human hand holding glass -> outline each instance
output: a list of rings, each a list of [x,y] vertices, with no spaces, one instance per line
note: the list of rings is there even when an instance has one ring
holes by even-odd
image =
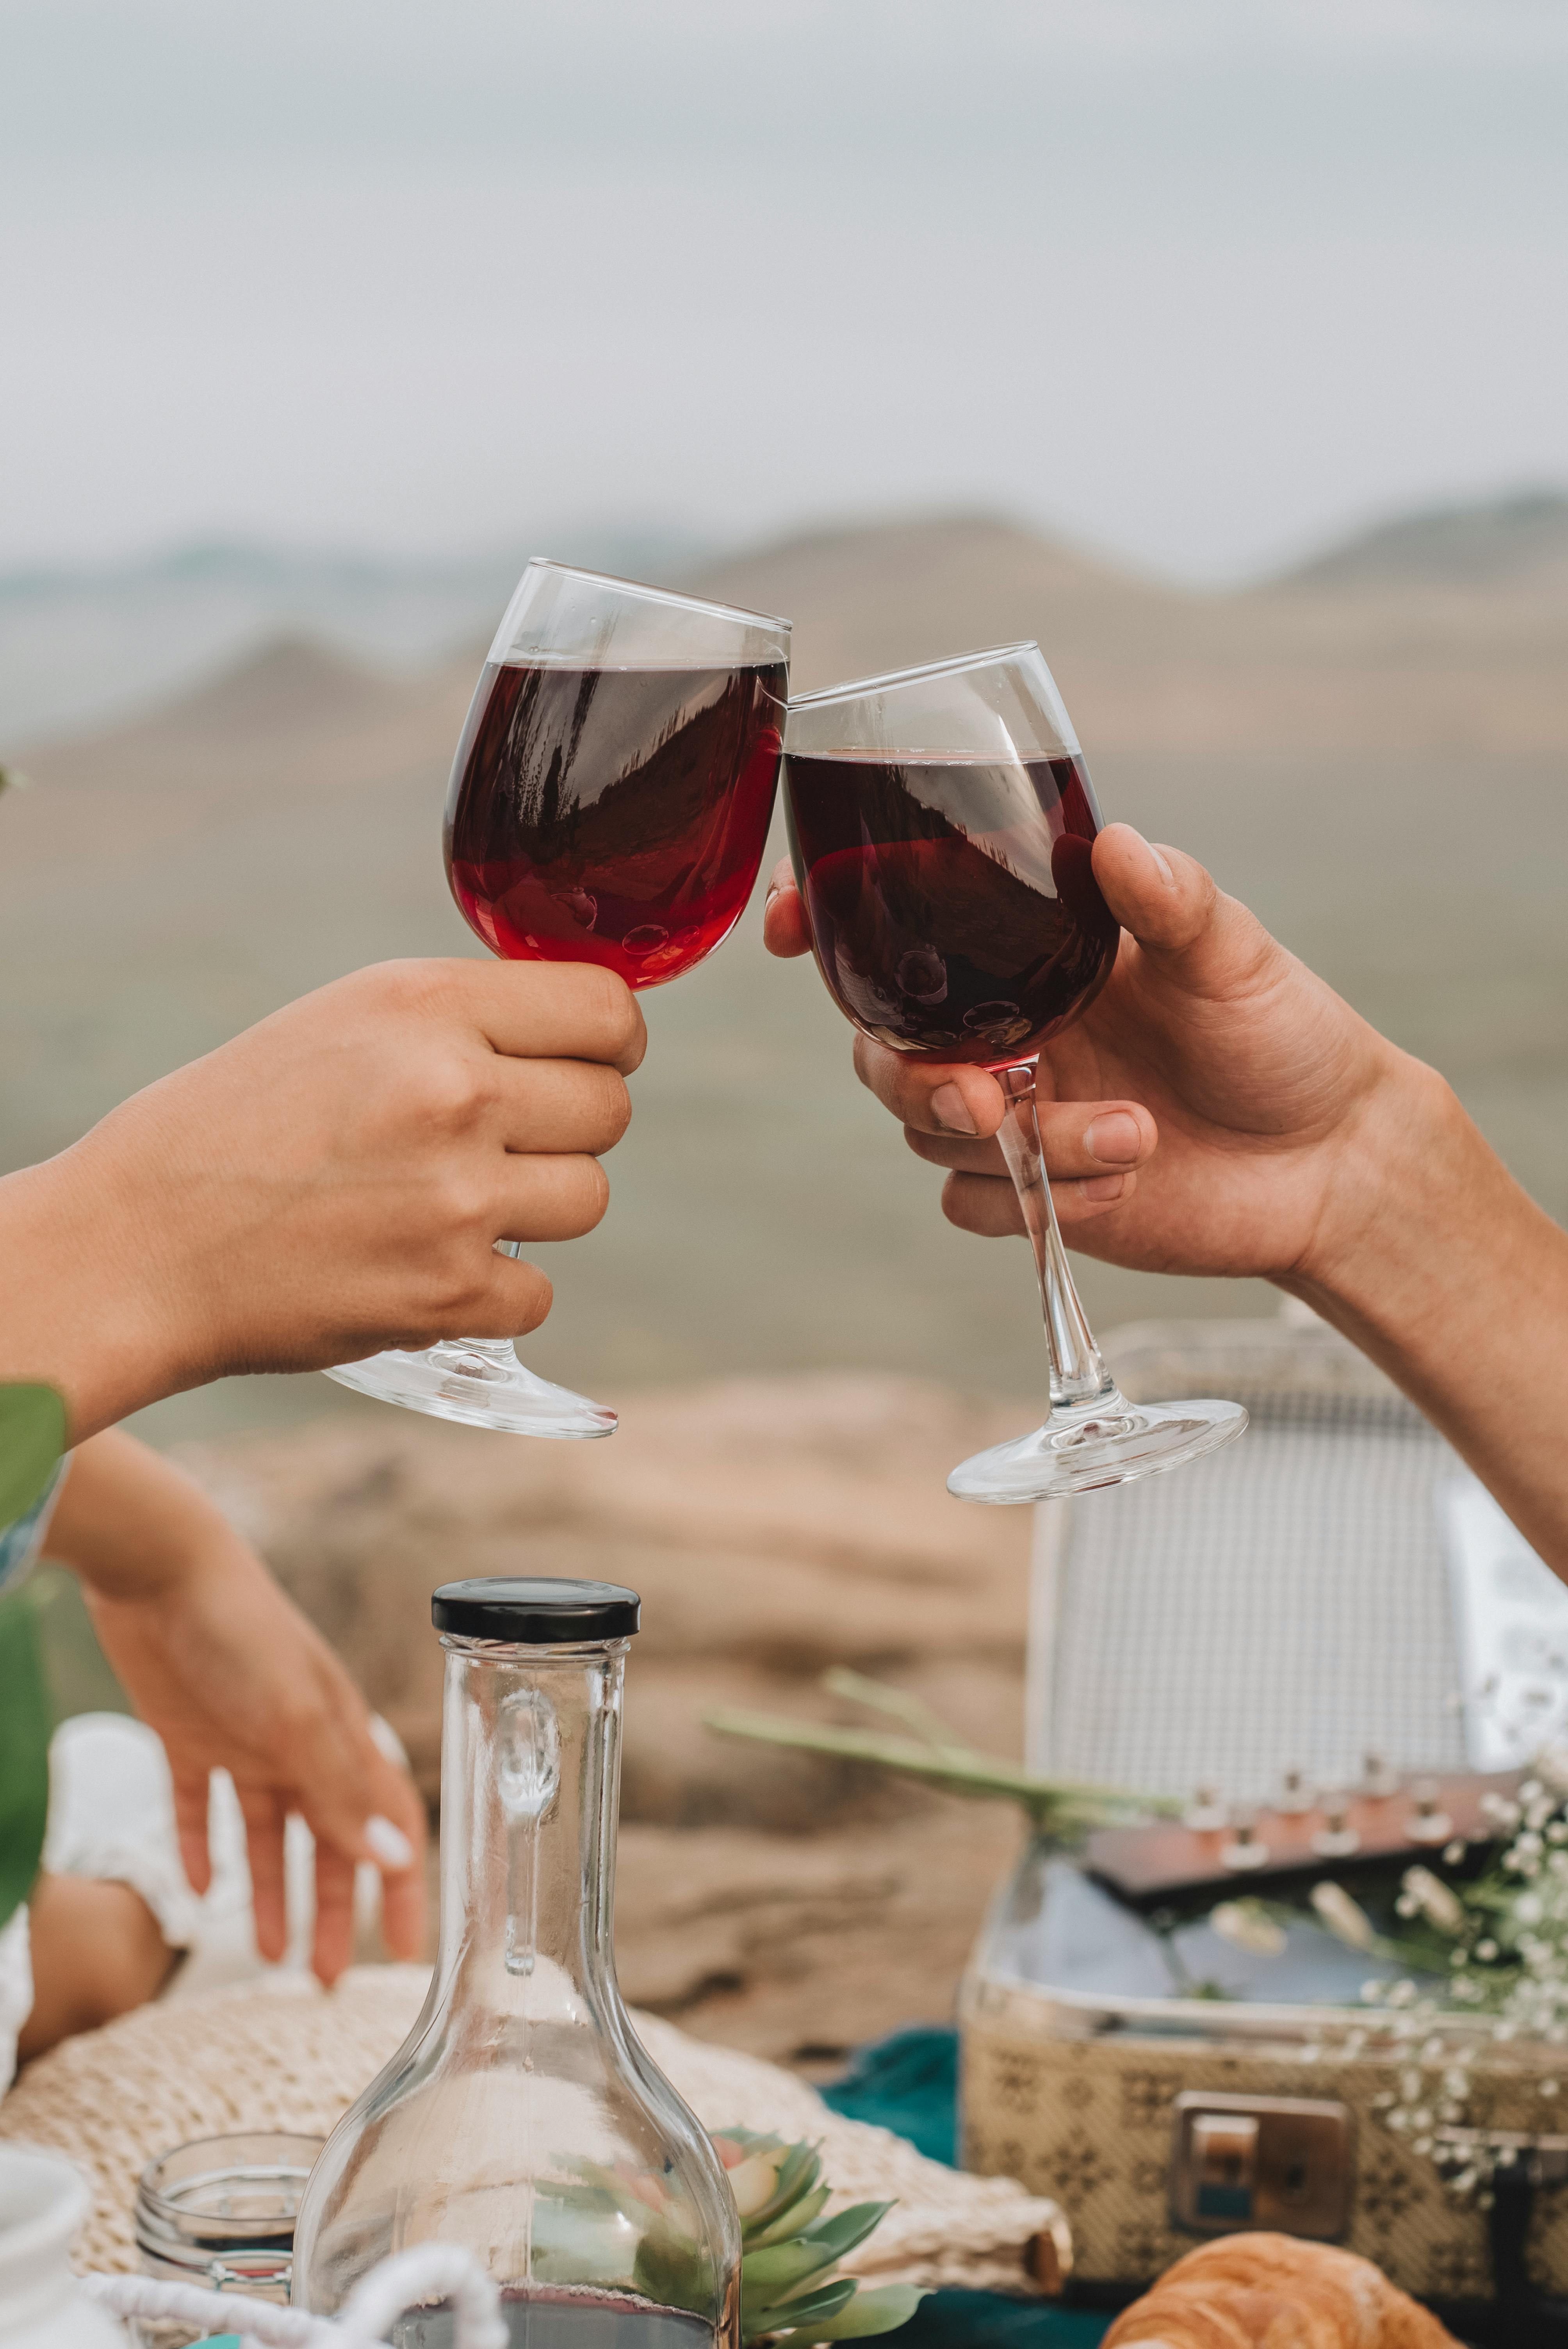
[[[693,968],[728,936],[749,897],[763,854],[777,781],[789,642],[789,623],[536,559],[529,564],[491,647],[458,747],[448,793],[444,831],[448,877],[464,918],[495,954],[514,959],[593,963],[614,972],[634,991],[667,982]],[[536,1435],[587,1439],[614,1432],[614,1412],[531,1374],[509,1340],[453,1340],[424,1350],[393,1349],[328,1373],[348,1386],[439,1417]],[[507,1237],[496,1245],[515,1257],[521,1244]]]
[[[1236,1404],[1212,1401],[1133,1406],[1119,1394],[1095,1346],[1071,1279],[1043,1165],[1035,1097],[1037,1054],[1094,1002],[1116,963],[1119,930],[1094,877],[1094,844],[1100,821],[1080,751],[1038,648],[1027,644],[839,687],[793,701],[787,719],[784,774],[791,851],[806,926],[829,989],[882,1061],[990,1071],[1006,1103],[998,1136],[1037,1264],[1051,1361],[1051,1414],[1041,1430],[964,1463],[948,1482],[961,1498],[1026,1501],[1130,1480],[1199,1456],[1243,1431],[1247,1416]]]

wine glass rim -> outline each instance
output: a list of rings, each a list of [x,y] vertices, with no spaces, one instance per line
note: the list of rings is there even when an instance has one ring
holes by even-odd
[[[783,617],[628,579],[538,554],[530,558],[528,568],[548,569],[567,576],[614,588],[647,600],[681,605],[713,616],[761,625],[789,636],[792,632],[792,622]]]
[[[818,708],[929,678],[951,675],[1000,663],[1021,655],[1040,653],[1037,640],[1023,640],[844,682],[790,698],[789,709]]]

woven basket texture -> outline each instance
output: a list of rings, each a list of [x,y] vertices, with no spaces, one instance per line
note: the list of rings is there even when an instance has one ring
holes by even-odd
[[[198,1997],[149,2005],[100,2030],[67,2040],[27,2069],[0,2105],[0,2137],[54,2148],[76,2160],[93,2179],[96,2202],[76,2251],[79,2268],[133,2271],[132,2209],[139,2173],[152,2158],[194,2138],[246,2129],[325,2134],[403,2041],[421,2004],[429,1976],[420,1966],[368,1966],[353,1969],[330,1993],[302,1975],[272,1976]],[[869,2198],[896,2197],[896,2206],[844,2267],[873,2279],[1029,2292],[1042,2236],[1063,2272],[1071,2261],[1068,2231],[1057,2205],[1005,2178],[967,2177],[925,2158],[897,2136],[831,2113],[805,2082],[761,2059],[696,2040],[655,2017],[634,2015],[635,2027],[655,2061],[708,2128],[732,2124],[820,2141],[836,2207]]]

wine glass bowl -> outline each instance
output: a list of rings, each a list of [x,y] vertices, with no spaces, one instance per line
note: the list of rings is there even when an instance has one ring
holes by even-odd
[[[789,622],[535,558],[528,566],[492,643],[459,742],[447,796],[442,836],[449,886],[465,920],[492,953],[506,958],[600,963],[637,990],[665,983],[695,967],[733,930],[756,883],[770,821],[780,756],[790,634]],[[327,1373],[344,1384],[434,1416],[517,1433],[580,1440],[614,1432],[614,1412],[530,1373],[509,1341],[456,1339],[425,1349],[393,1349]],[[497,1248],[516,1257],[521,1243],[502,1236]]]
[[[980,1064],[996,1073],[1008,1103],[999,1138],[1034,1249],[1051,1360],[1051,1412],[1040,1430],[965,1462],[947,1480],[957,1496],[993,1503],[1031,1501],[1139,1477],[1196,1457],[1241,1433],[1247,1416],[1236,1404],[1203,1399],[1173,1406],[1130,1404],[1119,1392],[1094,1343],[1067,1264],[1043,1164],[1034,1099],[1038,1051],[1091,1004],[1114,968],[1119,933],[1093,874],[1093,845],[1101,820],[1086,764],[1043,656],[1031,642],[830,688],[790,702],[785,734],[784,795],[791,856],[818,968],[839,1007],[861,1031],[896,1052],[929,1062]]]
[[[841,1009],[866,1035],[909,1056],[1001,1067],[1032,1055],[1092,1001],[1113,966],[1119,932],[1092,874],[1092,843],[1100,821],[1082,755],[1061,740],[1016,741],[1018,712],[993,710],[975,696],[1006,654],[980,656],[984,667],[942,664],[941,683],[965,704],[965,732],[995,735],[968,748],[937,748],[953,722],[911,716],[909,730],[934,738],[912,750],[841,744],[845,694],[861,697],[894,679],[806,697],[791,705],[786,807],[790,850],[820,969]]]
[[[738,919],[756,880],[772,813],[787,680],[787,626],[686,600],[686,643],[669,643],[668,598],[656,598],[655,626],[629,587],[618,628],[571,626],[570,591],[585,576],[538,563],[523,583],[531,595],[501,659],[493,652],[478,686],[453,766],[443,832],[451,893],[470,926],[493,952],[505,957],[599,962],[637,990],[678,978],[719,945]],[[561,652],[542,646],[542,601],[549,603],[549,632],[572,643],[592,634],[593,651]],[[602,605],[597,580],[584,600]]]

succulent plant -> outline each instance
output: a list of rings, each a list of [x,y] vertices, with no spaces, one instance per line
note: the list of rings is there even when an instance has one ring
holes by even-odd
[[[821,2181],[821,2159],[816,2147],[735,2127],[713,2133],[715,2147],[724,2163],[742,2225],[741,2338],[747,2344],[776,2336],[802,2349],[808,2344],[865,2337],[891,2331],[909,2321],[923,2294],[907,2284],[863,2289],[854,2278],[833,2275],[839,2262],[869,2236],[892,2205],[886,2200],[863,2202],[825,2217],[830,2189]]]

